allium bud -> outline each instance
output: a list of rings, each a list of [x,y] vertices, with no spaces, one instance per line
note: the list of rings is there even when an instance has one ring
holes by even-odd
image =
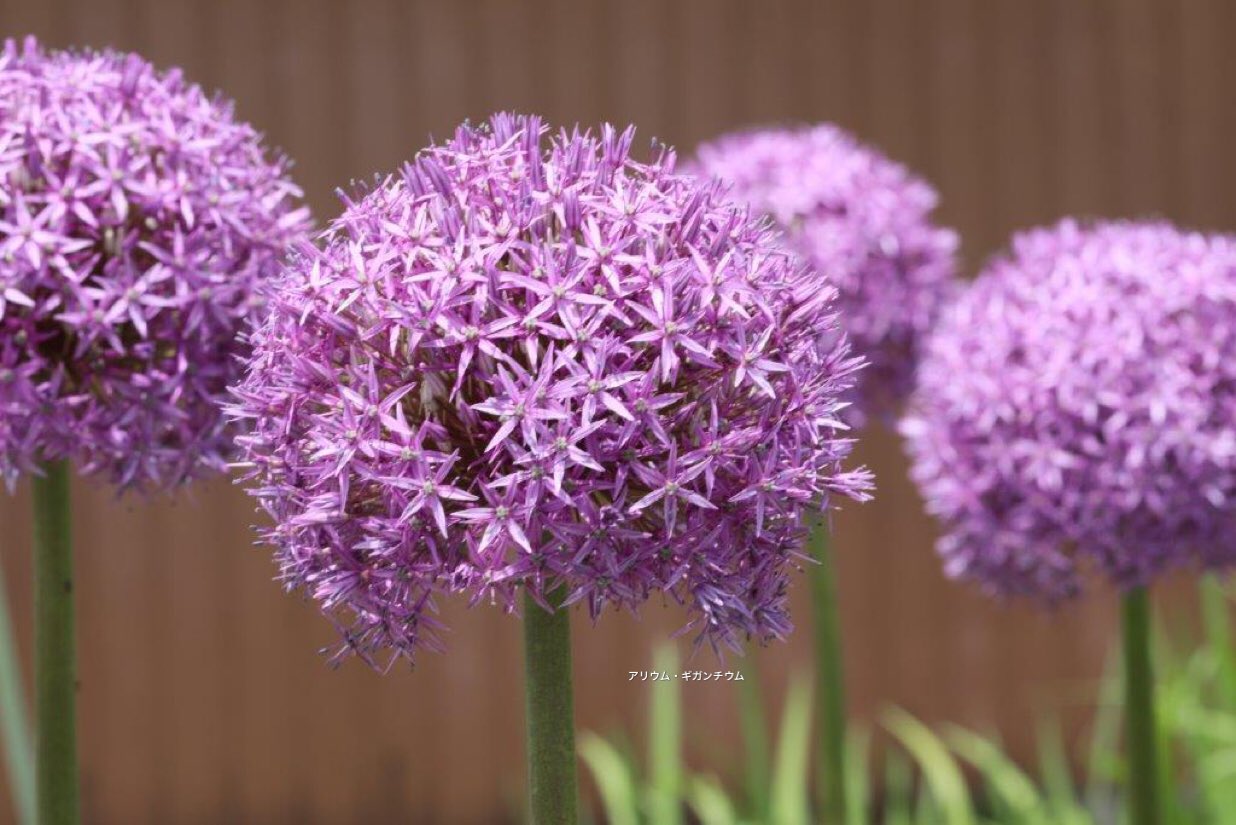
[[[909,392],[920,341],[953,291],[958,240],[954,231],[934,227],[930,218],[938,197],[929,184],[831,124],[808,127],[763,130],[729,135],[700,147],[696,163],[700,172],[717,176],[731,185],[731,193],[772,218],[787,235],[792,246],[838,291],[837,307],[843,330],[848,334],[856,354],[868,359],[847,418],[859,425],[869,416],[888,417]]]
[[[411,655],[420,644],[437,644],[430,613],[435,594],[458,593],[513,609],[518,586],[541,599],[560,583],[596,617],[606,605],[634,609],[656,592],[688,605],[691,626],[715,645],[785,635],[787,571],[800,555],[805,513],[837,494],[863,497],[868,474],[840,469],[852,445],[838,419],[857,365],[835,333],[831,296],[766,227],[710,184],[676,174],[671,150],[644,164],[629,156],[634,131],[563,132],[548,141],[538,118],[499,115],[479,127],[465,125],[446,143],[430,147],[398,175],[379,181],[332,223],[319,248],[301,248],[278,285],[233,411],[250,431],[243,439],[256,497],[275,522],[267,533],[288,584],[309,591],[345,630],[345,651]]]
[[[286,246],[307,231],[308,219],[282,160],[267,159],[255,130],[233,120],[230,104],[210,97],[175,70],[161,73],[133,54],[44,52],[32,38],[20,46],[7,40],[0,55],[0,472],[11,487],[20,473],[52,460],[71,459],[127,488],[176,484],[207,470],[224,470],[232,439],[220,406],[240,370],[238,334],[259,303],[259,284],[275,272]]]
[[[1102,223],[1089,227],[1069,221],[1016,236],[1009,256],[994,262],[944,316],[926,344],[918,386],[902,427],[914,462],[913,475],[945,532],[938,546],[950,575],[977,579],[993,592],[1057,598],[1077,592],[1087,569],[1095,569],[1122,588],[1143,584],[1167,568],[1186,565],[1206,568],[1236,561],[1236,299],[1236,240],[1179,231],[1168,224]]]

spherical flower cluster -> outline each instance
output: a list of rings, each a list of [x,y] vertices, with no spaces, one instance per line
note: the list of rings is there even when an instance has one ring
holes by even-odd
[[[945,314],[926,344],[917,388],[902,426],[913,461],[913,476],[946,531],[939,544],[949,575],[979,579],[990,591],[1055,599],[1077,592],[1087,569],[1098,569],[1118,586],[1142,585],[1166,568],[1187,564],[1211,567],[1236,561],[1236,311],[1236,239],[1181,232],[1166,224],[1102,223],[1089,228],[1069,221],[1015,237],[1010,257],[996,261]]]
[[[87,472],[103,472],[124,488],[175,484],[210,468],[224,470],[231,437],[220,407],[240,369],[238,331],[255,306],[258,283],[275,273],[289,241],[307,232],[308,214],[296,205],[300,192],[284,177],[286,163],[266,159],[255,131],[233,120],[230,106],[185,81],[178,70],[160,74],[135,54],[45,52],[31,39],[21,46],[8,40],[0,54],[0,473],[11,487],[18,475],[50,460],[73,459]]]
[[[930,220],[938,196],[928,184],[835,126],[824,124],[808,127],[762,130],[728,135],[698,149],[697,169],[729,182],[732,194],[770,216],[785,231],[792,244],[820,274],[837,288],[840,321],[856,352],[868,359],[848,419],[859,425],[869,416],[888,417],[910,391],[919,344],[953,291],[958,239],[954,231],[935,227]]]
[[[255,494],[275,523],[268,533],[286,581],[313,594],[344,631],[344,652],[404,654],[437,642],[430,614],[435,593],[461,593],[512,609],[521,584],[539,599],[564,584],[568,603],[587,602],[594,619],[606,605],[635,608],[657,591],[688,605],[699,638],[732,646],[746,633],[761,640],[786,634],[786,571],[800,556],[805,513],[835,493],[863,497],[868,474],[839,468],[852,446],[837,418],[857,364],[835,336],[830,294],[746,209],[725,199],[715,185],[675,174],[672,151],[641,164],[628,153],[634,132],[562,133],[546,142],[546,129],[537,118],[499,114],[478,128],[467,125],[347,206],[326,232],[321,249],[305,246],[279,282],[267,321],[254,333],[255,352],[233,410],[249,431],[243,439]]]

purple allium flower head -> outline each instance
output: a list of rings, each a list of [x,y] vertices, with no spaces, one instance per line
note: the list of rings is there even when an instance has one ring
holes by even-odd
[[[257,285],[275,272],[289,241],[308,232],[308,214],[297,206],[300,192],[286,179],[284,162],[267,160],[254,130],[233,120],[230,106],[185,81],[177,69],[162,74],[134,54],[45,52],[30,38],[22,46],[7,40],[0,55],[0,473],[11,487],[18,474],[51,460],[76,459],[86,472],[103,472],[123,488],[175,484],[208,469],[224,469],[232,437],[220,407],[241,369],[238,331],[257,304]]]
[[[945,531],[939,545],[949,575],[976,578],[994,592],[1056,598],[1076,593],[1087,568],[1097,569],[1119,586],[1141,585],[1166,568],[1187,564],[1211,567],[1236,561],[1236,336],[1236,240],[1181,232],[1166,224],[1102,223],[1089,227],[1069,221],[1016,236],[1010,257],[998,260],[948,309],[927,341],[916,390],[902,426],[913,461],[913,476]]]
[[[699,147],[697,169],[729,182],[732,194],[772,217],[807,261],[837,288],[840,321],[856,352],[869,362],[855,391],[856,402],[846,416],[859,425],[869,416],[888,417],[910,390],[919,343],[953,291],[958,235],[930,223],[938,199],[934,190],[901,165],[864,146],[835,125],[824,125],[734,133]]]
[[[480,127],[465,125],[447,142],[427,149],[399,175],[380,181],[331,224],[319,249],[305,245],[279,283],[233,412],[250,427],[244,439],[257,498],[275,522],[268,534],[287,582],[313,594],[344,629],[346,651],[411,655],[419,644],[438,645],[429,613],[435,593],[459,593],[512,608],[520,584],[540,599],[560,582],[596,616],[607,605],[635,608],[657,590],[687,605],[702,639],[732,647],[746,633],[762,640],[787,633],[786,572],[799,556],[806,512],[835,493],[864,497],[867,473],[840,469],[852,446],[837,418],[858,364],[835,334],[830,295],[761,221],[724,196],[716,184],[675,174],[672,150],[644,165],[628,154],[634,131],[562,132],[546,143],[546,129],[537,118],[498,114]]]

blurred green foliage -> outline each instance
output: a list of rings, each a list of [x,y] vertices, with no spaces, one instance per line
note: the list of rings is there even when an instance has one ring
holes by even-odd
[[[1038,755],[1032,767],[1020,765],[1007,754],[998,739],[954,724],[932,728],[900,708],[889,709],[880,720],[890,746],[872,749],[870,732],[855,728],[849,737],[848,796],[847,825],[1119,825],[1125,821],[1120,669],[1113,657],[1097,689],[1093,722],[1084,732],[1082,764],[1072,762],[1058,723],[1041,720],[1036,735]],[[749,676],[738,697],[746,754],[737,791],[713,774],[692,772],[682,758],[682,696],[677,679],[651,684],[647,769],[621,742],[585,733],[580,750],[603,803],[595,821],[624,825],[684,825],[808,825],[816,822],[811,765],[811,689],[806,678],[792,677],[775,732],[767,729],[759,683]],[[1201,581],[1198,600],[1202,632],[1182,641],[1160,627],[1155,629],[1156,698],[1163,767],[1160,780],[1166,805],[1164,825],[1228,825],[1236,821],[1236,657],[1231,638],[1231,596],[1216,578]],[[677,671],[675,654],[668,646],[657,653],[658,670]]]

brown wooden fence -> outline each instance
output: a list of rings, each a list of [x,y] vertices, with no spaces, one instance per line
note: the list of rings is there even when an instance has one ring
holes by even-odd
[[[51,45],[110,45],[142,52],[236,98],[240,111],[290,154],[319,217],[333,214],[333,187],[398,165],[428,139],[497,109],[532,110],[560,123],[628,122],[689,152],[698,141],[746,123],[815,120],[837,121],[928,175],[943,193],[942,218],[962,230],[970,270],[1002,245],[1011,229],[1052,220],[1063,213],[1165,216],[1218,229],[1236,225],[1235,5],[1225,0],[888,0],[835,3],[777,0],[561,0],[557,2],[340,0],[0,0],[0,36],[35,33]],[[85,812],[90,823],[482,823],[507,821],[522,784],[520,654],[516,621],[488,610],[449,606],[449,654],[424,657],[417,671],[378,676],[354,661],[333,672],[315,652],[333,636],[313,606],[279,591],[267,554],[250,546],[251,507],[242,492],[219,480],[173,502],[124,499],[89,483],[75,488],[80,592],[81,726]],[[942,578],[931,550],[932,529],[907,481],[895,438],[877,431],[861,449],[881,481],[877,502],[844,510],[838,532],[850,694],[861,717],[897,702],[924,716],[996,728],[1025,753],[1037,711],[1055,708],[1080,722],[1091,682],[1109,645],[1111,602],[1106,596],[1047,615],[1023,606],[997,606]],[[645,691],[625,675],[648,664],[650,643],[674,627],[678,617],[651,604],[641,620],[607,615],[596,629],[576,617],[578,716],[585,729],[633,728],[642,718]],[[740,757],[731,685],[687,685],[693,762],[731,775]],[[0,549],[25,653],[29,653],[28,495],[0,498]],[[810,638],[804,630],[790,644],[759,653],[774,688],[806,660]],[[796,613],[805,625],[804,587],[799,586]]]

